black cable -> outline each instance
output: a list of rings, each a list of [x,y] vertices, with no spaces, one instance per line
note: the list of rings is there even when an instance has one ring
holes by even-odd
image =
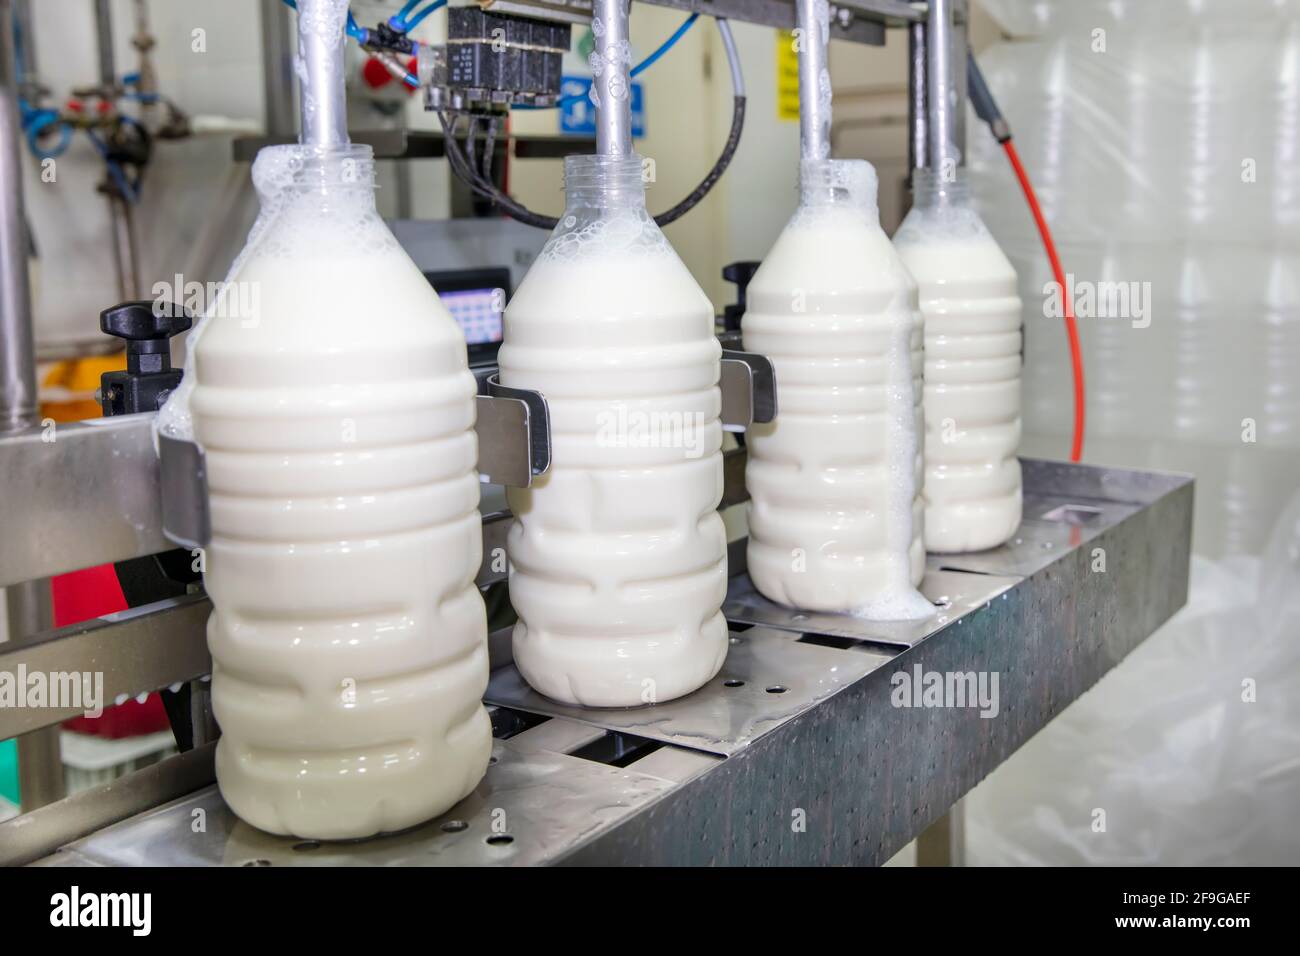
[[[744,124],[746,99],[743,95],[734,97],[732,122],[728,137],[723,149],[713,167],[697,187],[682,201],[665,212],[655,216],[656,223],[662,227],[680,218],[696,206],[710,191],[727,169],[738,147]]]
[[[468,185],[476,194],[488,198],[492,198],[491,192],[479,182],[477,175],[473,171],[466,168],[466,159],[460,150],[455,131],[455,119],[449,119],[446,113],[441,111],[437,114],[444,133],[444,146],[447,159],[454,173]]]
[[[454,124],[449,122],[445,114],[439,112],[439,118],[444,130],[445,151],[453,172],[469,186],[475,193],[494,202],[513,218],[526,224],[545,229],[553,229],[556,220],[534,213],[522,206],[490,184],[483,181],[468,164],[454,133]]]
[[[485,180],[494,185],[492,172],[497,130],[497,122],[490,117],[487,121],[485,149],[481,169],[482,176]]]
[[[558,223],[558,219],[534,212],[511,198],[478,173],[475,148],[473,142],[477,120],[473,121],[467,136],[468,156],[461,152],[454,128],[454,122],[449,122],[445,113],[438,113],[444,132],[445,151],[453,172],[478,194],[495,202],[506,214],[520,222],[552,231]],[[698,186],[680,202],[665,212],[654,217],[657,224],[661,227],[679,219],[701,202],[728,168],[738,147],[743,130],[746,108],[746,96],[738,95],[733,98],[733,117],[727,140],[717,160]]]
[[[977,117],[986,123],[999,143],[1005,143],[1013,137],[1009,125],[1003,116],[972,53],[968,53],[968,95]]]
[[[478,164],[475,141],[477,136],[478,116],[471,114],[467,118],[467,126],[464,143],[468,169],[478,172]],[[484,183],[492,189],[496,185],[487,180],[481,175],[476,175],[475,179],[482,184]]]
[[[476,172],[475,180],[478,185],[490,193],[489,198],[495,198],[500,192],[492,177],[492,162],[495,145],[495,121],[490,117],[479,117],[470,113],[465,140],[467,162],[465,166],[468,170]],[[486,130],[484,151],[481,161],[477,158],[476,149],[480,118]]]
[[[475,170],[468,166],[466,158],[462,152],[454,130],[454,123],[440,110],[438,116],[444,132],[444,145],[446,155],[453,172],[477,194],[492,201],[511,217],[528,225],[549,230],[554,228],[558,220],[532,212],[490,184],[481,179]]]
[[[479,196],[489,199],[495,199],[489,184],[485,184],[469,166],[456,138],[455,119],[449,120],[446,114],[440,112],[438,116],[444,132],[444,144],[446,157],[454,173]]]

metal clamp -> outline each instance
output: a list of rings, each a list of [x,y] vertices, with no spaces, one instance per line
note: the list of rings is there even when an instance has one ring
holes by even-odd
[[[721,362],[722,420],[724,431],[743,432],[753,424],[769,423],[775,419],[777,412],[776,382],[772,362],[762,354],[723,349]]]
[[[542,394],[534,390],[504,386],[499,381],[499,374],[493,373],[480,380],[480,389],[486,389],[486,394],[478,394],[476,428],[479,448],[478,469],[484,482],[522,488],[530,485],[533,477],[543,474],[549,469],[551,461],[551,439],[548,404]]]
[[[534,476],[544,474],[550,467],[551,447],[548,405],[539,391],[502,386],[492,374],[479,383],[490,393],[476,395],[476,425],[479,456],[477,466],[482,482],[527,488]],[[188,549],[205,547],[212,537],[205,453],[198,443],[159,434],[163,531],[168,540]]]
[[[211,526],[205,452],[196,442],[175,438],[159,433],[160,480],[163,532],[167,539],[182,547],[192,549],[206,547],[211,538]]]

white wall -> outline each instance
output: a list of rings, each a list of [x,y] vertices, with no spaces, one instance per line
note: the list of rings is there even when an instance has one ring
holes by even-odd
[[[75,135],[70,148],[44,177],[36,159],[25,153],[25,200],[41,257],[34,289],[38,338],[43,342],[89,338],[97,335],[99,311],[117,300],[106,200],[95,189],[103,177],[103,163],[83,133]],[[162,89],[188,112],[262,119],[260,53],[256,0],[161,2],[150,3],[153,33],[157,38],[155,61]],[[158,143],[137,214],[145,294],[154,280],[185,269],[187,254],[205,222],[230,204],[219,199],[226,185],[224,177],[231,164],[228,137]],[[42,0],[32,4],[40,79],[52,89],[51,105],[65,102],[73,88],[97,83],[98,68],[90,0]],[[130,0],[113,0],[115,42],[118,73],[134,72],[138,58],[130,43],[133,21]],[[193,50],[197,38],[205,50]]]

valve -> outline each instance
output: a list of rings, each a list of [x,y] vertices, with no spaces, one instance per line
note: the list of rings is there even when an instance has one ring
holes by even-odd
[[[100,313],[101,331],[125,340],[127,344],[127,370],[104,373],[101,377],[100,400],[104,416],[110,416],[157,411],[182,378],[183,370],[171,368],[170,353],[172,337],[191,328],[194,318],[188,309],[165,302],[138,301],[123,303]]]

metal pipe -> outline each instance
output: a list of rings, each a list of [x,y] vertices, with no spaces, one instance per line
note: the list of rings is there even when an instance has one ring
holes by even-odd
[[[344,71],[345,28],[348,11],[348,0],[299,0],[298,31],[299,54],[304,70],[301,91],[301,139],[304,144],[324,148],[340,147],[348,143]]]
[[[112,245],[119,301],[139,299],[139,266],[134,223],[128,199],[119,192],[111,176],[107,183]],[[116,87],[116,70],[111,12],[108,0],[95,0],[95,21],[101,86],[107,91]]]
[[[14,22],[12,0],[0,0],[0,434],[20,430],[38,421],[35,351],[27,256],[29,248],[23,202],[23,183],[15,75]],[[18,737],[19,778],[22,807],[28,809],[58,800],[64,791],[57,727]],[[40,580],[11,585],[5,592],[8,634],[11,640],[47,630],[52,622],[48,581]]]
[[[260,3],[262,39],[263,89],[266,135],[273,138],[293,137],[297,131],[297,122],[293,65],[294,47],[294,27],[290,19],[290,9],[285,3]]]
[[[966,162],[966,134],[968,83],[967,59],[969,55],[969,0],[954,0],[953,14],[954,18],[950,65],[953,94],[951,99],[953,115],[953,131],[952,140],[958,164],[964,166]]]
[[[48,727],[17,737],[18,780],[21,812],[26,813],[62,799],[67,791],[61,757],[60,731],[58,727]]]
[[[830,156],[831,107],[832,95],[828,63],[828,51],[830,16],[828,0],[796,0],[796,17],[799,34],[798,60],[799,84],[801,157],[805,159],[819,160]]]
[[[0,0],[0,434],[20,430],[37,421],[37,392],[34,339],[28,269],[28,240],[23,200],[23,175],[20,143],[22,138],[14,80],[13,9],[11,0]]]
[[[26,812],[59,800],[64,796],[65,786],[58,726],[49,726],[17,736],[17,747],[20,803],[22,811]],[[49,580],[38,580],[10,586],[5,592],[10,641],[49,630],[53,621]]]
[[[632,154],[630,80],[631,55],[629,38],[630,0],[593,0],[593,28],[596,58],[593,67],[593,88],[597,102],[596,121],[597,154],[609,156],[628,156]]]
[[[18,29],[21,34],[23,45],[24,66],[27,80],[32,81],[36,80],[39,70],[38,53],[36,49],[35,37],[31,7],[31,0],[17,0],[14,6]]]
[[[131,206],[125,197],[110,192],[109,198],[111,227],[113,234],[113,251],[119,297],[119,301],[139,300],[139,260],[135,226]]]
[[[106,89],[112,89],[116,83],[114,44],[110,4],[109,0],[94,0],[94,15],[101,86]]]
[[[147,127],[152,125],[152,117],[156,109],[156,103],[151,97],[156,95],[159,91],[156,73],[151,52],[155,44],[149,25],[147,0],[134,0],[135,28],[132,43],[139,55],[137,73],[139,78],[136,87],[137,91],[146,97],[140,106],[141,114]]]
[[[925,24],[919,21],[909,25],[909,124],[910,128],[909,149],[909,169],[926,168],[928,157],[927,76]]]
[[[965,839],[965,804],[963,798],[954,803],[945,814],[933,823],[916,838],[916,867],[962,867],[966,866]]]
[[[928,95],[928,164],[938,177],[952,176],[960,160],[956,143],[956,89],[953,76],[953,49],[954,37],[952,0],[930,0],[928,21],[926,30]]]

